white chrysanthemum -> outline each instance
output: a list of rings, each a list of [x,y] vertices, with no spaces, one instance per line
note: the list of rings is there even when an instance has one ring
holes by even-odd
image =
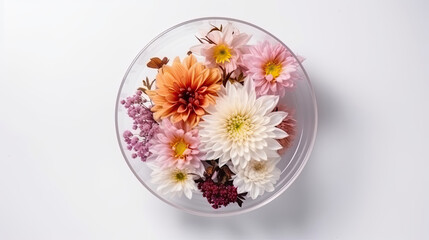
[[[233,183],[237,188],[237,192],[240,193],[248,192],[248,194],[253,200],[265,192],[272,192],[274,189],[274,185],[277,181],[281,173],[280,169],[277,168],[276,165],[280,158],[274,158],[263,161],[259,161],[251,160],[244,169],[239,168],[234,170],[236,174],[234,177]]]
[[[151,174],[151,182],[158,185],[157,191],[165,195],[169,195],[173,197],[180,196],[184,193],[187,198],[192,199],[192,191],[198,190],[196,184],[194,181],[194,176],[190,170],[186,168],[180,169],[174,167],[170,168],[161,168],[153,164],[149,165],[153,170]]]
[[[215,104],[206,109],[209,114],[202,117],[204,121],[200,122],[200,139],[202,144],[201,150],[206,153],[206,159],[215,159],[219,158],[219,166],[223,166],[230,158],[234,166],[240,165],[243,169],[251,159],[259,161],[280,156],[276,151],[283,147],[274,139],[281,139],[287,137],[287,133],[276,127],[287,116],[286,112],[280,111],[272,112],[279,100],[279,96],[268,95],[257,98],[252,79],[246,79],[243,86],[238,83],[232,84],[228,82],[225,87],[222,87],[219,93]]]

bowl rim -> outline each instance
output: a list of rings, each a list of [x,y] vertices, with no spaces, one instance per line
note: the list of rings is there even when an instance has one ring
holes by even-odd
[[[314,107],[314,129],[308,147],[301,164],[287,183],[262,202],[253,206],[230,212],[219,212],[211,213],[196,211],[173,203],[163,198],[149,187],[145,183],[138,175],[131,165],[122,146],[122,142],[118,124],[118,110],[120,105],[120,96],[124,84],[132,68],[140,56],[147,48],[164,35],[178,27],[194,22],[210,20],[220,20],[236,22],[253,27],[265,33],[286,47],[296,59],[298,59],[294,52],[282,41],[272,34],[264,29],[251,23],[242,20],[226,17],[204,17],[200,18],[196,18],[185,21],[175,25],[163,31],[154,38],[142,48],[129,66],[122,80],[117,94],[115,108],[115,124],[117,140],[123,157],[125,160],[129,168],[142,185],[151,193],[158,198],[169,205],[188,213],[199,216],[210,217],[217,217],[232,216],[250,212],[268,204],[279,196],[288,189],[300,174],[307,163],[312,152],[317,134],[318,120],[318,110],[315,92],[308,75],[300,60],[298,62],[304,74],[310,89],[312,99],[312,103]]]

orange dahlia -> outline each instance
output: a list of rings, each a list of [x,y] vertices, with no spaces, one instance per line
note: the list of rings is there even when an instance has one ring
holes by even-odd
[[[154,103],[154,107],[151,109],[154,113],[154,118],[157,120],[171,116],[171,121],[175,123],[182,120],[192,126],[195,126],[206,112],[206,108],[211,104],[215,104],[215,98],[221,85],[221,77],[219,69],[215,68],[206,68],[202,63],[198,62],[194,56],[190,55],[181,62],[179,57],[175,58],[171,66],[164,65],[159,71],[156,78],[156,90],[147,91],[148,95]]]

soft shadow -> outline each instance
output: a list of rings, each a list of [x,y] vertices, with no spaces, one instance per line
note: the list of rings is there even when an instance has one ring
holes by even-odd
[[[318,159],[317,151],[314,151],[302,173],[292,185],[280,196],[265,206],[252,212],[236,216],[220,218],[208,218],[195,216],[182,212],[178,216],[180,224],[192,231],[202,231],[207,237],[207,239],[214,239],[217,231],[227,232],[231,239],[272,239],[273,236],[285,236],[281,239],[285,239],[288,235],[297,236],[304,235],[308,228],[309,221],[321,212],[317,208],[318,204],[312,193],[317,191],[318,185],[314,182],[317,181],[317,176],[312,176],[315,163],[312,159]],[[328,87],[323,87],[323,83],[328,80],[319,78],[312,80],[318,102],[319,116],[319,130],[318,134],[323,134],[336,127],[334,123],[344,116],[340,116],[339,107],[337,106],[338,100]]]
[[[286,231],[298,233],[305,231],[308,219],[311,218],[312,210],[309,201],[310,201],[308,193],[313,191],[309,176],[304,173],[294,182],[292,186],[288,189],[280,196],[265,206],[252,212],[236,216],[219,218],[208,218],[195,216],[182,212],[179,213],[179,222],[185,227],[194,231],[201,231],[209,237],[206,239],[214,239],[218,230],[224,232],[232,239],[262,239],[257,237],[262,232],[270,236],[274,236]]]

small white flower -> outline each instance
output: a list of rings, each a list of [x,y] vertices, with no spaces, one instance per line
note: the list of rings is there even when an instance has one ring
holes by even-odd
[[[252,79],[246,79],[243,86],[238,83],[232,84],[228,82],[225,87],[222,86],[215,104],[206,109],[209,114],[202,117],[204,121],[200,122],[200,128],[201,150],[206,153],[206,159],[215,159],[219,158],[219,166],[223,166],[230,158],[234,166],[246,167],[247,163],[252,159],[258,161],[262,161],[271,158],[279,157],[277,151],[283,147],[274,139],[281,139],[287,137],[287,133],[276,127],[287,116],[286,112],[280,111],[272,112],[279,100],[278,96],[267,95],[257,98]]]
[[[281,173],[280,169],[277,168],[276,165],[280,158],[275,158],[264,161],[259,161],[251,160],[244,169],[239,168],[233,170],[237,173],[234,177],[233,183],[237,188],[237,192],[240,193],[248,192],[249,196],[254,199],[261,195],[265,192],[272,192],[274,189],[274,185],[277,181]]]
[[[175,167],[167,168],[161,168],[151,163],[150,167],[154,170],[151,174],[151,182],[158,185],[157,191],[165,195],[169,195],[173,197],[180,196],[184,193],[187,198],[192,199],[192,191],[198,190],[196,184],[194,181],[194,176],[190,170],[186,168],[182,169],[179,169]]]

